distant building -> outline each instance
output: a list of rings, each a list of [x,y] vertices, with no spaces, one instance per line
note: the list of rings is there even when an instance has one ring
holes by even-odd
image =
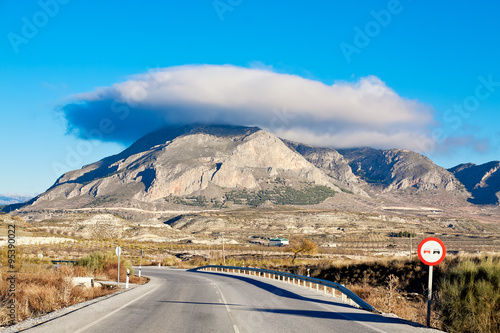
[[[269,241],[269,245],[272,246],[280,246],[289,245],[289,240],[285,238],[270,238]]]

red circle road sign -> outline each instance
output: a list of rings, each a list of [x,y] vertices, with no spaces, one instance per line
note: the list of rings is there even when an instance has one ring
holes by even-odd
[[[446,249],[444,243],[439,239],[434,237],[430,237],[425,239],[419,244],[418,251],[418,255],[421,261],[425,264],[431,266],[437,265],[443,261],[446,254]]]

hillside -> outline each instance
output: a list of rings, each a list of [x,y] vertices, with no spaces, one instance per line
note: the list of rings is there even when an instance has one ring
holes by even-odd
[[[494,161],[480,165],[470,164],[462,164],[448,170],[455,175],[467,189],[472,194],[472,198],[468,199],[471,203],[483,205],[498,205],[500,196],[500,161]]]

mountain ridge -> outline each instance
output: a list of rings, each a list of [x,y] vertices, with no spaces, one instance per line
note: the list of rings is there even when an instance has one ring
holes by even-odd
[[[500,198],[500,161],[493,161],[478,165],[471,163],[465,163],[449,169],[448,170],[456,176],[472,195],[472,197],[468,201],[475,204],[486,205],[484,204],[498,205]]]
[[[455,202],[455,206],[465,203],[498,205],[498,194],[500,190],[500,162],[492,162],[486,166],[463,164],[447,170],[434,164],[429,158],[409,150],[393,149],[386,150],[369,148],[338,149],[327,147],[318,147],[282,139],[257,127],[197,124],[164,128],[147,134],[119,153],[61,175],[49,189],[24,205],[12,205],[15,209],[71,208],[116,206],[139,207],[147,205],[160,210],[175,206],[204,204],[214,207],[263,203],[268,199],[272,203],[320,203],[330,196],[329,202],[335,201],[336,193],[343,193],[345,200],[357,202],[382,198],[388,195],[389,202],[404,194],[416,200],[433,196],[440,196]],[[312,201],[302,198],[308,195],[317,198]],[[287,200],[276,199],[287,196]],[[374,201],[371,206],[377,206]]]

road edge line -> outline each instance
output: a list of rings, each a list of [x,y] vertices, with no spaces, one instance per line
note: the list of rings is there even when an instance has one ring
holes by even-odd
[[[80,333],[89,328],[99,323],[105,319],[116,313],[124,308],[137,301],[154,291],[160,287],[158,285],[157,287],[149,291],[135,299],[129,302],[114,310],[106,315],[76,331],[73,333]]]

